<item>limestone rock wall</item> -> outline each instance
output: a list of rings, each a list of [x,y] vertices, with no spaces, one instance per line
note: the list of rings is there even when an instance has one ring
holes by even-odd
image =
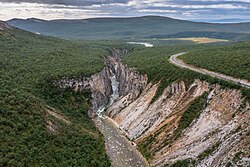
[[[121,57],[129,51],[126,49],[113,49],[110,55],[106,57],[104,69],[100,73],[95,74],[88,78],[84,77],[63,78],[55,83],[60,87],[66,89],[64,88],[69,88],[75,91],[82,91],[87,89],[91,91],[92,95],[92,111],[96,112],[99,108],[104,106],[108,104],[111,93],[112,95],[111,79],[112,75],[115,75],[118,82],[119,82],[118,89],[120,96],[124,96],[128,95],[130,100],[135,100],[144,89],[147,83],[147,76],[139,74],[136,70],[129,68],[121,63]]]
[[[108,115],[115,120],[121,130],[123,130],[127,137],[139,144],[150,143],[145,149],[153,154],[149,160],[152,166],[161,166],[170,165],[180,160],[184,160],[188,159],[193,160],[193,165],[202,167],[217,166],[224,166],[230,163],[236,166],[240,165],[245,166],[250,163],[250,148],[249,150],[250,142],[249,138],[250,130],[250,111],[249,104],[245,102],[239,90],[229,89],[223,89],[218,85],[211,85],[205,81],[195,80],[193,84],[188,87],[182,82],[174,83],[167,87],[159,98],[155,102],[151,102],[158,88],[158,84],[153,85],[149,83],[137,99],[132,101],[128,100],[127,96],[123,96],[114,104],[108,108]],[[178,126],[183,113],[187,110],[194,100],[204,94],[205,92],[207,101],[206,107],[201,111],[199,118],[195,119],[189,127],[183,130],[179,137],[174,140],[169,140],[174,133]],[[238,159],[234,158],[238,156]]]

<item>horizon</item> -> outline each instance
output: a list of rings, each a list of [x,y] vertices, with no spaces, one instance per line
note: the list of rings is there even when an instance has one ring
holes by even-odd
[[[237,21],[229,22],[223,21],[225,22],[220,22],[220,20],[214,20],[213,22],[205,21],[199,21],[187,20],[175,18],[170,17],[166,16],[154,15],[145,15],[141,16],[129,16],[127,17],[123,16],[111,17],[113,16],[99,17],[93,17],[85,18],[77,19],[79,18],[73,19],[64,18],[60,19],[45,19],[32,17],[28,18],[18,18],[18,17],[7,20],[1,20],[6,22],[17,19],[20,20],[34,20],[49,21],[66,20],[70,21],[76,20],[80,20],[97,19],[124,19],[135,18],[152,17],[158,17],[167,18],[175,20],[179,20],[186,21],[201,23],[207,23],[222,24],[245,23],[250,23],[250,21],[240,21],[240,19],[237,23]]]
[[[66,0],[62,1],[58,0],[47,0],[43,1],[39,0],[0,0],[0,20],[6,21],[15,18],[22,19],[35,18],[45,20],[58,20],[62,19],[67,20],[85,19],[96,18],[128,18],[133,17],[156,16],[167,17],[177,19],[197,22],[218,23],[239,23],[250,22],[250,0],[198,0],[158,0],[145,0],[141,1],[137,0],[81,0],[83,1],[75,0]]]

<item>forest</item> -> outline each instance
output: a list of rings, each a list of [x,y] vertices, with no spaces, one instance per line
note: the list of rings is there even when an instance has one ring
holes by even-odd
[[[183,60],[187,63],[195,65],[195,66],[207,69],[238,78],[249,80],[250,80],[250,43],[248,42],[243,42],[227,46],[214,46],[190,51],[189,53],[180,57]]]
[[[187,84],[191,84],[194,79],[205,80],[212,84],[216,84],[217,83],[223,86],[223,87],[227,87],[241,89],[243,94],[250,99],[250,93],[249,89],[242,88],[242,87],[233,83],[225,81],[215,78],[211,77],[188,70],[174,66],[168,60],[171,55],[178,53],[185,52],[189,52],[189,54],[181,56],[187,58],[188,58],[190,54],[195,53],[201,52],[204,50],[212,50],[217,47],[226,48],[234,47],[235,46],[230,44],[225,45],[223,44],[219,45],[215,44],[200,44],[192,45],[187,45],[165,46],[150,48],[135,48],[134,50],[124,57],[124,63],[131,67],[136,67],[140,72],[148,75],[150,81],[156,83],[160,81],[160,86],[158,89],[157,93],[154,98],[155,101],[165,88],[170,84],[177,81],[182,80],[186,82]],[[247,50],[248,50],[249,43],[243,43],[238,45],[243,46],[237,51],[242,53],[242,55],[248,54]],[[242,63],[242,58],[241,61],[236,60],[234,66],[235,68]],[[245,67],[243,71],[242,69],[242,74],[248,75],[250,72],[246,74],[247,69]],[[226,63],[222,63],[221,67],[223,67],[226,69],[231,69],[223,65]],[[250,64],[246,64],[247,68],[250,68]],[[210,60],[215,62],[215,58]],[[246,62],[250,61],[243,61],[243,65]],[[199,62],[203,62],[204,65],[205,60]],[[236,59],[234,57],[230,59]],[[196,55],[199,56],[199,54]]]
[[[63,76],[73,76],[77,75],[88,76],[103,69],[103,56],[108,54],[107,50],[96,45],[91,45],[87,42],[76,42],[63,40],[50,37],[40,36],[31,33],[16,29],[12,29],[7,32],[0,34],[0,82],[1,86],[0,93],[0,122],[1,132],[0,139],[1,143],[0,166],[106,166],[110,166],[110,162],[105,152],[103,137],[94,125],[91,119],[88,117],[87,112],[91,107],[89,99],[89,92],[77,93],[67,90],[62,91],[53,85],[52,81]],[[61,114],[72,123],[68,124],[48,114],[47,110],[51,110]],[[52,123],[54,130],[49,130],[47,126]]]
[[[191,84],[194,79],[198,79],[205,80],[212,84],[218,83],[224,87],[241,89],[244,95],[250,99],[250,90],[242,88],[238,85],[203,75],[184,69],[172,65],[168,60],[171,55],[182,52],[189,52],[189,54],[182,56],[183,60],[199,67],[203,67],[240,78],[250,79],[250,63],[249,51],[250,43],[245,43],[221,45],[213,44],[209,45],[201,44],[184,44],[147,48],[140,46],[132,46],[127,44],[123,41],[111,41],[107,40],[99,41],[71,41],[38,35],[34,34],[14,28],[0,34],[0,82],[0,103],[1,145],[0,166],[49,166],[90,166],[109,166],[111,165],[105,152],[104,140],[102,135],[96,128],[93,122],[89,117],[87,113],[91,107],[90,100],[90,92],[86,91],[80,93],[67,90],[63,90],[54,85],[52,81],[68,76],[89,76],[101,70],[104,66],[104,58],[108,55],[111,48],[118,48],[125,47],[130,49],[130,52],[123,57],[123,62],[130,67],[135,67],[140,72],[148,75],[150,81],[156,83],[161,81],[160,86],[154,98],[155,101],[165,88],[173,82],[184,80],[187,85]],[[189,124],[195,118],[199,116],[198,109],[202,108],[204,101],[201,99],[196,101],[190,109],[184,115],[181,126],[178,133]],[[50,115],[48,111],[59,113],[71,123],[69,124]],[[47,126],[53,124],[54,130],[49,130]],[[194,115],[191,111],[195,111]]]

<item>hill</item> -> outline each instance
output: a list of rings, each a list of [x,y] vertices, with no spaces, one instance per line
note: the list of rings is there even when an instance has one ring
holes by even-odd
[[[53,84],[56,79],[69,78],[71,83],[73,78],[89,76],[104,69],[103,56],[108,54],[109,48],[123,48],[128,46],[114,41],[69,41],[35,34],[11,27],[0,34],[0,81],[0,106],[1,144],[0,166],[59,166],[78,166],[95,167],[111,165],[105,152],[103,137],[96,128],[86,112],[91,108],[89,91],[76,92],[67,88],[61,89]],[[240,158],[248,160],[249,151],[247,149],[249,111],[248,102],[250,97],[249,90],[245,90],[238,86],[221,80],[174,66],[168,60],[170,55],[186,51],[190,53],[202,53],[208,49],[212,50],[218,48],[224,52],[231,49],[237,51],[240,55],[247,54],[249,49],[249,43],[242,43],[234,45],[227,45],[209,44],[168,46],[147,48],[138,46],[129,49],[132,51],[125,56],[122,61],[132,68],[131,74],[137,70],[143,74],[147,74],[149,88],[142,92],[138,101],[131,101],[125,104],[123,97],[114,104],[120,104],[123,109],[118,113],[123,113],[124,105],[136,105],[125,110],[132,114],[139,116],[138,112],[149,113],[143,120],[137,118],[138,125],[128,131],[141,128],[140,133],[150,130],[150,126],[158,128],[153,133],[137,143],[139,149],[148,160],[171,160],[171,156],[166,156],[159,151],[170,148],[174,150],[175,145],[179,140],[186,141],[190,138],[183,138],[185,132],[190,128],[195,134],[198,128],[204,131],[204,122],[209,132],[198,134],[199,140],[190,134],[192,145],[188,144],[187,150],[194,149],[189,159],[182,159],[190,153],[183,148],[184,156],[178,155],[176,162],[176,156],[172,156],[174,160],[170,162],[178,166],[189,163],[203,164],[208,161],[210,156],[215,154],[220,156],[211,159],[215,161],[225,155],[230,158],[233,164],[241,164]],[[133,91],[138,92],[132,84],[138,85],[138,77],[132,75],[131,79],[127,79],[127,72],[121,73],[115,75],[120,75],[123,82],[119,82]],[[171,111],[170,117],[162,117],[165,123],[161,124],[160,116],[149,114],[157,112],[161,115],[162,111],[166,112]],[[228,118],[217,119],[214,114],[225,111]],[[230,127],[224,138],[220,136],[220,131]],[[213,105],[211,110],[206,108],[208,102]],[[219,132],[217,127],[213,128],[215,122],[219,122]],[[201,116],[208,112],[208,119]],[[196,149],[197,141],[202,147]],[[237,106],[232,109],[228,110],[228,106]],[[221,152],[219,148],[224,147],[227,148]],[[108,85],[113,86],[112,83],[103,82]],[[146,94],[145,100],[139,100]],[[151,123],[143,123],[149,119]],[[201,123],[197,127],[196,120]],[[233,58],[236,64],[237,56]],[[151,126],[155,121],[157,126]],[[36,19],[38,23],[44,21]],[[129,86],[131,80],[135,80]],[[152,110],[146,110],[152,106]],[[135,122],[129,122],[129,126]],[[121,121],[130,120],[125,118]],[[247,62],[244,67],[248,67]],[[148,90],[153,92],[148,94]],[[233,122],[235,126],[230,126]]]
[[[250,23],[240,23],[222,24],[210,23],[194,22],[174,19],[166,17],[152,16],[147,16],[143,17],[121,18],[96,18],[77,20],[52,20],[50,21],[38,19],[33,18],[24,20],[25,19],[14,19],[7,21],[11,25],[25,30],[50,36],[54,36],[63,38],[76,39],[124,39],[139,38],[143,38],[156,35],[166,35],[179,33],[185,31],[206,31],[219,32],[250,33]]]
[[[104,49],[102,49],[98,46],[94,47],[88,43],[79,43],[38,35],[11,27],[1,21],[1,28],[4,33],[0,35],[0,83],[1,87],[0,92],[0,120],[1,132],[0,139],[1,143],[0,166],[92,166],[111,166],[105,151],[103,137],[99,132],[92,121],[88,116],[87,112],[90,108],[89,93],[79,94],[67,90],[63,91],[56,88],[52,83],[54,79],[60,76],[77,75],[81,75],[86,76],[101,70],[103,65],[103,60],[102,56],[108,52]],[[10,27],[11,31],[7,31]]]
[[[0,21],[0,31],[5,31],[11,28],[6,22]]]

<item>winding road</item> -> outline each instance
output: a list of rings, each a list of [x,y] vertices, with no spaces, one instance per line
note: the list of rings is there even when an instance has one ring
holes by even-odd
[[[189,64],[187,64],[183,61],[179,59],[178,60],[178,56],[180,56],[186,54],[187,54],[187,52],[184,52],[180,53],[173,55],[169,58],[169,61],[173,64],[179,67],[185,68],[199,73],[207,75],[218,78],[223,80],[232,82],[240,85],[247,88],[250,88],[250,82],[246,80],[239,79],[229,76],[215,72],[207,70],[208,69],[199,68]]]

